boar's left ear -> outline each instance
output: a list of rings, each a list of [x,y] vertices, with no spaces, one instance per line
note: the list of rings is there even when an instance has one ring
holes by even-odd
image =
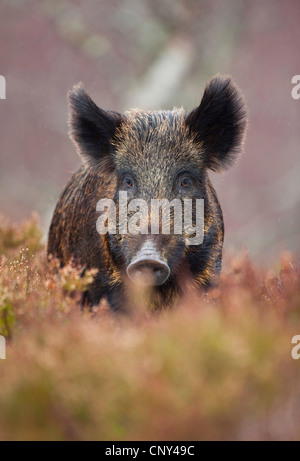
[[[83,160],[89,164],[97,166],[105,163],[106,165],[111,161],[110,156],[112,148],[111,141],[117,129],[121,124],[124,119],[123,115],[119,113],[111,111],[104,111],[95,104],[83,88],[82,83],[74,86],[68,95],[70,110],[69,118],[70,136]]]
[[[205,165],[209,168],[215,171],[222,171],[228,168],[236,159],[242,151],[247,122],[247,115],[245,101],[240,91],[229,76],[223,76],[217,75],[207,85],[201,102],[198,107],[188,114],[185,121],[191,135],[197,144],[201,145],[204,150],[205,160]]]

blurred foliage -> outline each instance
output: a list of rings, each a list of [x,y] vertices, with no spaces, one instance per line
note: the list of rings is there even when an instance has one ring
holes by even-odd
[[[31,220],[31,231],[27,233],[28,221],[18,228],[10,224],[1,228],[1,235],[10,235],[1,241],[0,278],[0,333],[8,338],[7,361],[0,361],[0,440],[7,440],[161,440],[300,439],[300,370],[299,363],[291,358],[291,338],[299,332],[300,306],[300,285],[299,270],[289,253],[282,254],[277,266],[268,270],[253,266],[247,255],[243,253],[227,257],[220,287],[200,296],[190,288],[189,294],[175,310],[155,315],[142,311],[125,316],[112,314],[104,302],[92,312],[81,311],[81,292],[93,278],[93,271],[81,278],[79,270],[71,266],[59,270],[56,260],[47,263],[43,248],[33,256],[28,250],[18,248],[21,241],[27,249],[38,231]]]
[[[0,216],[0,254],[6,255],[13,249],[20,249],[25,246],[27,251],[29,255],[33,255],[36,252],[42,248],[41,241],[43,233],[39,225],[39,219],[37,214],[33,214],[30,218],[25,221],[20,225],[18,225],[11,223],[4,218]]]

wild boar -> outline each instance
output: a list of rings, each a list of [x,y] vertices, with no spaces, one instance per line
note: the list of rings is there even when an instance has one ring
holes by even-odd
[[[69,92],[70,115],[69,119],[70,135],[83,162],[82,167],[74,174],[60,198],[55,211],[49,233],[48,254],[57,257],[63,266],[72,259],[86,268],[95,268],[99,270],[87,294],[92,305],[98,304],[104,295],[113,309],[122,310],[128,301],[128,280],[140,285],[152,285],[151,309],[159,309],[172,306],[183,294],[182,278],[187,275],[199,289],[206,289],[216,284],[221,270],[224,229],[222,211],[208,174],[209,170],[222,172],[233,164],[243,149],[247,120],[245,101],[240,91],[229,76],[216,75],[206,86],[200,105],[187,114],[181,109],[154,111],[131,110],[123,114],[101,109],[90,98],[80,83]],[[156,225],[156,232],[151,232],[151,211],[145,216],[139,215],[139,221],[143,223],[143,232],[129,232],[120,219],[120,196],[127,197],[128,202],[137,199],[150,206],[153,200],[164,200],[170,205],[174,199],[180,204],[192,203],[192,225],[196,222],[195,204],[197,200],[204,202],[202,241],[198,244],[189,244],[190,233],[176,231],[174,207],[170,206],[170,232],[162,233],[161,224]],[[107,208],[98,207],[101,200],[107,200],[114,203],[117,217],[106,231],[99,234],[99,217]],[[126,208],[129,220],[133,211]],[[107,224],[108,214],[102,222]]]

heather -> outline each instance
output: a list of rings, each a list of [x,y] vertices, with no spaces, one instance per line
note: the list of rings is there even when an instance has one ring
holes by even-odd
[[[124,316],[110,312],[105,301],[91,311],[81,308],[82,293],[95,275],[92,270],[82,277],[79,269],[71,266],[59,269],[56,261],[47,261],[38,219],[35,215],[20,225],[11,224],[2,219],[0,229],[0,334],[7,338],[7,359],[0,362],[0,440],[7,440],[208,440],[297,440],[300,436],[300,362],[292,359],[292,337],[300,333],[300,283],[297,257],[287,252],[281,253],[275,264],[267,268],[252,262],[246,251],[225,256],[222,276],[219,288],[202,295],[189,288],[185,297],[176,309],[155,314],[146,311],[143,305]]]

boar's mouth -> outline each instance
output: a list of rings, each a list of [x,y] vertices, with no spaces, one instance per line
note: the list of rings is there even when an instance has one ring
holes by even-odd
[[[166,282],[169,277],[170,273],[170,269],[167,263],[163,261],[161,257],[155,248],[151,243],[146,243],[142,248],[137,255],[132,261],[127,268],[127,274],[130,279],[136,284],[142,286],[159,286]]]

